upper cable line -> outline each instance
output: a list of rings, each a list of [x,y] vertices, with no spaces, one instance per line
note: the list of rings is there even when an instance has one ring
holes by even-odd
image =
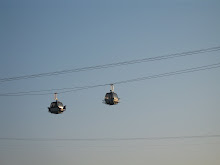
[[[35,78],[53,76],[58,75],[71,73],[78,72],[88,71],[93,70],[103,69],[113,67],[119,66],[130,65],[139,63],[143,63],[147,62],[163,60],[174,58],[182,57],[186,56],[190,56],[208,52],[211,52],[220,51],[220,46],[216,46],[218,47],[213,47],[209,48],[190,51],[179,53],[165,55],[161,56],[153,57],[146,58],[133,60],[120,62],[113,63],[100,65],[84,67],[80,68],[69,69],[58,71],[41,73],[37,74],[34,74],[19,76],[4,78],[0,78],[0,83],[4,83],[4,82],[20,80],[27,79],[31,79]]]

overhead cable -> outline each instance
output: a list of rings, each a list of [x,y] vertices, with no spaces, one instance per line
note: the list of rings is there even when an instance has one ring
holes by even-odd
[[[133,60],[120,62],[113,63],[101,65],[91,66],[79,68],[69,69],[58,71],[41,73],[37,74],[34,74],[19,76],[5,78],[1,78],[0,80],[0,83],[11,81],[26,79],[29,79],[41,77],[45,77],[58,75],[71,73],[76,72],[88,71],[93,70],[102,69],[119,66],[136,64],[138,63],[142,63],[154,61],[163,60],[180,57],[186,56],[190,56],[209,52],[220,51],[220,46],[216,46],[218,47],[214,47],[203,49],[202,49],[191,51],[166,55],[161,56],[153,57],[146,58]]]
[[[220,136],[219,134],[215,134],[213,135],[201,135],[183,136],[170,136],[152,137],[143,137],[119,138],[15,138],[1,137],[0,140],[15,141],[51,141],[49,142],[54,141],[131,141],[156,140],[163,140],[188,139],[194,139],[211,138],[219,138]]]
[[[128,83],[141,81],[153,79],[158,78],[171,76],[183,74],[195,72],[206,70],[214,69],[216,68],[220,68],[220,63],[214,63],[216,64],[212,64],[203,66],[195,67],[187,69],[170,72],[154,75],[143,77],[132,79],[127,80],[119,81],[103,84],[96,85],[90,86],[85,86],[68,88],[52,89],[46,90],[30,91],[11,93],[4,93],[0,94],[0,96],[17,96],[34,95],[49,95],[54,93],[55,91],[60,94],[61,93],[65,93],[74,92],[87,89],[101,87],[105,86],[109,86],[111,84],[123,84]],[[58,91],[60,92],[57,92]]]

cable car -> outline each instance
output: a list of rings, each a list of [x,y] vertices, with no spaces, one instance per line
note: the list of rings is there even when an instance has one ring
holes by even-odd
[[[111,89],[109,93],[106,93],[105,98],[104,97],[105,104],[111,105],[115,105],[119,103],[119,99],[116,93],[114,93],[114,86],[115,85],[111,84]]]
[[[62,113],[66,110],[66,106],[63,106],[62,102],[58,101],[57,98],[57,93],[53,94],[55,95],[55,99],[56,101],[51,103],[50,107],[48,107],[49,112],[53,114],[58,114]]]

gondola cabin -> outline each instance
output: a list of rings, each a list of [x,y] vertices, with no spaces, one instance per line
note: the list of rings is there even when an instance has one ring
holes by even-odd
[[[119,99],[117,95],[114,91],[114,87],[112,83],[111,85],[111,89],[109,93],[106,93],[104,101],[105,101],[105,104],[111,105],[115,105],[119,103]]]
[[[66,106],[63,106],[62,102],[58,101],[57,98],[57,93],[55,93],[55,99],[56,101],[51,103],[50,106],[49,108],[48,106],[48,111],[53,114],[58,114],[62,113],[66,110]]]

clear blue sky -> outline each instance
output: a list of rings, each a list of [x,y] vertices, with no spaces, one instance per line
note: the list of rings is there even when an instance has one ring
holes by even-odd
[[[211,47],[220,46],[220,0],[169,0],[165,1],[129,0],[106,1],[102,0],[54,1],[44,0],[40,1],[24,0],[0,0],[0,77],[2,78],[84,67],[163,55]],[[116,138],[182,136],[220,134],[220,69],[215,69],[182,75],[126,84],[116,85],[115,90],[121,99],[121,103],[116,106],[108,106],[102,103],[105,93],[109,91],[109,87],[102,87],[71,93],[58,95],[58,99],[67,105],[67,111],[60,115],[53,115],[47,112],[47,108],[53,100],[53,95],[39,96],[1,97],[0,137],[19,138]],[[220,165],[220,138],[206,138],[204,139],[182,139],[131,141],[74,141],[70,142],[44,141],[12,141],[0,140],[0,165],[37,165],[41,164],[54,165],[64,164],[69,165],[110,165],[114,164],[127,165],[144,165],[148,164],[155,165],[208,165]],[[168,72],[220,62],[219,52],[212,52],[190,57],[186,57],[147,63],[49,77],[7,82],[0,84],[0,93],[17,92],[102,84]]]

